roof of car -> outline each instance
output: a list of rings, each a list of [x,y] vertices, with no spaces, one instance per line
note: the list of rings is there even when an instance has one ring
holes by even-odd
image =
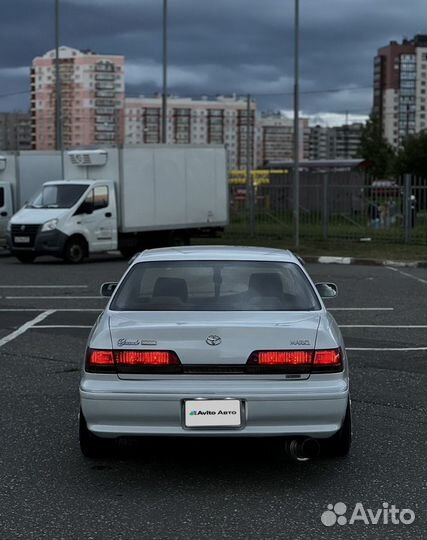
[[[154,249],[145,251],[135,258],[135,262],[170,260],[245,260],[295,262],[299,262],[291,251],[278,249],[259,247],[233,246],[216,246],[183,246]]]

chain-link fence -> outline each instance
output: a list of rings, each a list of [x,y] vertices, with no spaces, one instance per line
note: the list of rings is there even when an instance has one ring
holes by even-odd
[[[321,172],[317,171],[300,171],[300,235],[302,242],[304,238],[317,239],[362,239],[383,240],[387,242],[408,242],[427,245],[427,180],[407,176],[397,180],[370,180],[364,171],[348,171],[326,170]],[[252,198],[243,174],[230,178],[230,234],[245,237],[253,233],[256,237],[285,238],[292,238],[294,233],[293,206],[293,176],[290,170],[275,170],[273,171],[253,171],[252,177],[253,191]]]

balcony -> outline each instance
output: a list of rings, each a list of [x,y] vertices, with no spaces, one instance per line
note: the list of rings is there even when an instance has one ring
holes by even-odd
[[[115,75],[114,73],[106,72],[104,73],[96,73],[95,76],[95,80],[98,81],[114,81],[115,79]]]
[[[115,96],[115,92],[113,91],[101,91],[97,90],[95,94],[96,96],[96,98],[114,98]]]
[[[115,85],[114,82],[98,82],[95,84],[95,88],[98,90],[113,90],[115,89]]]
[[[114,64],[108,63],[99,63],[95,65],[95,72],[114,72],[115,70]]]

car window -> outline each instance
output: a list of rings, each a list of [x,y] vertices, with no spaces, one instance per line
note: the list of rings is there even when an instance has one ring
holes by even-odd
[[[4,188],[2,187],[0,187],[0,207],[3,207],[4,205]]]
[[[287,311],[320,309],[320,305],[311,285],[299,266],[293,263],[246,261],[178,261],[164,262],[137,263],[131,269],[115,295],[109,309],[118,310],[214,311],[245,311],[256,310],[265,311],[272,310]]]

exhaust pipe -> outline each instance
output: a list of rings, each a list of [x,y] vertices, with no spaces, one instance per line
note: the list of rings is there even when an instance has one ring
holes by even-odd
[[[293,439],[286,441],[286,445],[285,449],[287,454],[293,459],[297,461],[307,461],[318,456],[320,451],[320,447],[319,443],[316,439],[312,438],[305,438],[303,439]]]

